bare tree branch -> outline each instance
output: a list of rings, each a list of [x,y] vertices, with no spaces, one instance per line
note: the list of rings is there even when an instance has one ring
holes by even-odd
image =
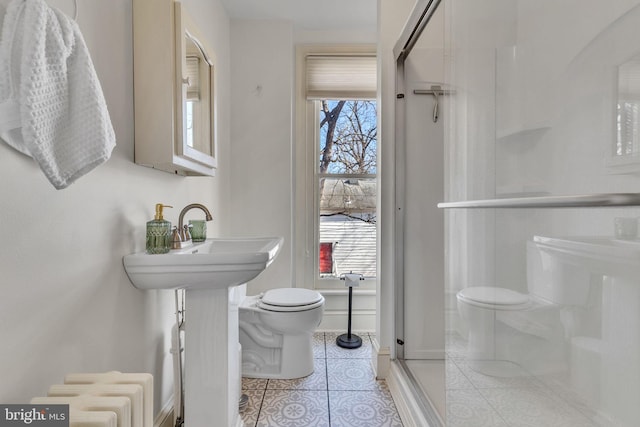
[[[327,128],[325,136],[325,146],[322,152],[320,167],[320,173],[326,173],[331,162],[333,152],[334,140],[334,134],[340,114],[346,101],[339,101],[335,107],[330,111],[326,100],[322,100],[322,110],[325,116],[321,123],[321,128],[327,123]]]
[[[333,213],[320,214],[321,217],[344,216],[354,220],[358,220],[367,223],[371,223],[375,224],[376,222],[376,216],[374,215],[369,216],[366,218],[359,217],[351,214],[347,212],[331,212]]]

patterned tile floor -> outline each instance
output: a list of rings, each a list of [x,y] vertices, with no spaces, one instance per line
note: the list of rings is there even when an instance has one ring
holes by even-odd
[[[466,359],[466,341],[456,334],[447,334],[446,386],[446,415],[448,427],[505,427],[509,426],[528,427],[590,427],[613,426],[602,419],[587,406],[582,404],[575,396],[571,396],[562,388],[558,386],[557,375],[549,378],[530,375],[517,365],[507,366],[500,365],[499,370],[509,369],[517,375],[510,377],[490,376],[479,373],[471,369]],[[493,362],[505,364],[509,362]]]
[[[246,427],[403,427],[386,382],[375,380],[371,362],[372,343],[369,334],[357,334],[364,340],[361,348],[352,350],[342,349],[335,344],[338,333],[315,333],[314,338],[314,350],[315,372],[308,377],[292,380],[243,379],[242,385],[243,393],[249,395],[249,404],[241,414]]]

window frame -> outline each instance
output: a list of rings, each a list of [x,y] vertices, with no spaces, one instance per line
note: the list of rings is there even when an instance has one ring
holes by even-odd
[[[298,286],[317,290],[344,289],[346,283],[338,278],[319,276],[320,251],[319,181],[321,177],[340,178],[341,174],[319,174],[319,145],[320,129],[319,125],[320,101],[306,100],[306,86],[305,59],[308,54],[376,55],[375,45],[333,45],[323,46],[313,45],[311,46],[299,46],[296,50],[296,141],[294,149],[295,169],[295,199],[294,203],[295,251],[294,276]],[[362,280],[359,289],[375,290],[377,278],[373,277]],[[378,170],[375,174],[344,174],[351,178],[375,178],[379,184]],[[377,218],[379,218],[379,206],[376,206]],[[380,239],[377,227],[376,240]]]

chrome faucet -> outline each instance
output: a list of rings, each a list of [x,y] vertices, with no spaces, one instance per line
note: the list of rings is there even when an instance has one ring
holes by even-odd
[[[194,203],[188,205],[183,208],[179,215],[179,223],[177,229],[174,230],[173,235],[173,248],[178,248],[182,247],[182,243],[190,241],[191,237],[187,226],[183,224],[184,219],[184,215],[190,210],[196,208],[201,209],[205,214],[206,221],[210,221],[213,219],[211,214],[209,210],[203,205],[198,203]]]

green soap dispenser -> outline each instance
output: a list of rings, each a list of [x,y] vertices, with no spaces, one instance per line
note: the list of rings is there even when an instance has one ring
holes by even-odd
[[[171,206],[160,204],[155,204],[155,216],[153,220],[147,222],[146,227],[146,252],[149,254],[160,254],[169,253],[171,246],[171,223],[163,218],[163,208],[167,207],[171,208]]]

